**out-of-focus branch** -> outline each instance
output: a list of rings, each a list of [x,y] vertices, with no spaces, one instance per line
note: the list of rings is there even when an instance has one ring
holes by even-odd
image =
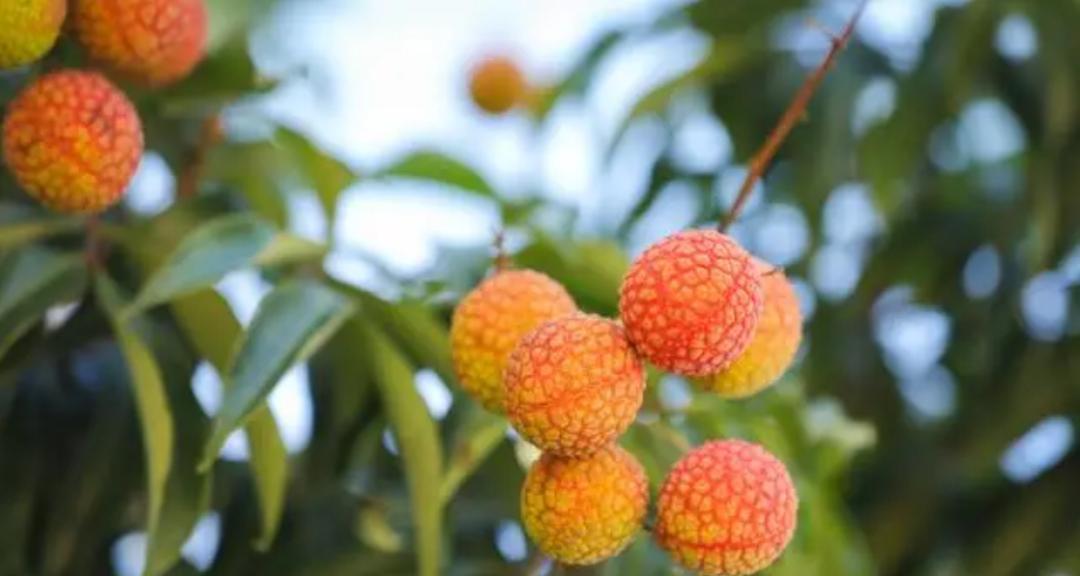
[[[856,10],[839,36],[829,34],[832,44],[829,51],[820,65],[805,81],[762,147],[752,158],[748,172],[731,209],[723,219],[719,227],[720,231],[726,231],[737,218],[751,195],[755,185],[763,176],[781,146],[804,115],[810,102],[826,76],[835,64],[840,54],[849,43],[857,24],[870,0],[861,0]]]
[[[205,169],[207,158],[211,149],[221,142],[223,135],[222,121],[220,113],[214,113],[203,121],[196,144],[192,149],[182,169],[178,183],[177,192],[179,198],[189,198],[195,196],[198,191]]]

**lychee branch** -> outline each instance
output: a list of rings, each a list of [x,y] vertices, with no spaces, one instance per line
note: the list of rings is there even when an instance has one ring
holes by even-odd
[[[780,148],[795,127],[803,117],[810,102],[826,76],[834,66],[840,54],[849,43],[857,24],[870,0],[861,0],[856,10],[839,36],[830,35],[831,46],[823,61],[805,81],[764,144],[751,160],[749,171],[741,186],[733,206],[721,222],[719,230],[725,232],[739,216],[755,185],[761,179]]]

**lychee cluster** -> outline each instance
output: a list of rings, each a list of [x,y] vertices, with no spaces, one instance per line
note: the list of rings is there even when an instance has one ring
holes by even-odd
[[[135,172],[143,151],[143,132],[136,109],[124,93],[99,72],[64,69],[34,78],[8,106],[2,128],[2,156],[19,186],[49,209],[66,213],[93,214],[107,209],[120,200]],[[71,0],[71,28],[92,61],[121,76],[147,86],[158,87],[178,81],[189,74],[204,55],[207,31],[207,10],[203,0]],[[0,69],[24,66],[42,58],[56,43],[68,14],[68,0],[21,0],[0,3]]]
[[[532,271],[499,272],[464,298],[455,313],[452,330],[453,354],[463,388],[490,410],[503,411],[519,435],[543,452],[526,476],[521,503],[525,530],[542,551],[564,564],[592,564],[614,556],[629,544],[642,526],[648,503],[646,482],[639,463],[616,442],[635,420],[645,393],[645,361],[695,381],[706,390],[731,398],[749,396],[773,384],[792,363],[801,339],[801,317],[794,289],[783,273],[755,259],[731,238],[718,232],[694,230],[675,234],[650,247],[630,266],[619,295],[620,322],[577,311],[568,295],[554,280]],[[737,575],[754,573],[775,561],[790,540],[796,524],[797,495],[784,464],[759,446],[741,441],[716,441],[692,451],[677,463],[660,490],[655,534],[658,544],[683,566],[703,574]]]

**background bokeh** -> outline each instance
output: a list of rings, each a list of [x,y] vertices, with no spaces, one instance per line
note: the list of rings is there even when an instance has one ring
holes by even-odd
[[[439,342],[454,302],[487,272],[494,232],[504,226],[518,264],[544,270],[566,284],[583,308],[612,315],[625,263],[651,243],[681,228],[713,225],[731,205],[748,161],[830,44],[820,27],[839,31],[856,6],[853,0],[546,0],[281,0],[217,1],[214,67],[163,96],[140,100],[140,110],[162,121],[126,201],[121,224],[163,223],[185,232],[193,215],[249,211],[326,250],[318,273],[350,290],[409,360],[414,385],[439,433],[448,468],[466,475],[439,524],[446,574],[519,574],[561,570],[539,560],[516,519],[516,493],[530,450],[484,415],[454,386]],[[1080,575],[1080,158],[1080,5],[1071,0],[872,0],[853,39],[732,232],[749,250],[786,270],[797,286],[807,324],[798,364],[776,388],[745,402],[705,398],[677,377],[653,378],[646,411],[624,442],[645,464],[654,486],[684,447],[713,437],[738,436],[765,443],[792,467],[803,502],[799,534],[772,574]],[[239,431],[230,436],[216,470],[214,497],[184,543],[182,574],[415,574],[412,499],[404,486],[391,403],[372,392],[341,394],[368,370],[347,329],[322,352],[288,370],[268,399],[291,462],[289,495],[281,531],[268,554],[251,550],[257,506],[246,481],[249,446]],[[56,399],[26,400],[50,362],[71,361],[77,382],[122,375],[99,346],[71,336],[58,353],[1,358],[0,429],[11,439],[49,419],[93,421],[97,405],[57,408]],[[149,541],[136,516],[121,514],[101,527],[81,566],[43,561],[56,530],[0,527],[32,534],[27,552],[0,549],[0,573],[141,574]],[[477,59],[494,53],[514,56],[534,82],[551,88],[537,108],[494,118],[474,109],[467,95],[468,70]],[[228,141],[213,153],[200,204],[176,201],[177,154],[168,134],[221,107]],[[224,277],[214,288],[245,327],[283,277],[311,271],[248,266]],[[204,413],[213,416],[223,403],[221,367],[194,354],[183,373]],[[673,568],[644,537],[621,559],[582,574],[671,574]],[[24,457],[0,450],[0,521],[22,504],[52,510],[40,494],[28,505],[12,470]],[[45,332],[75,331],[86,307],[51,306]],[[75,425],[56,442],[78,454]],[[39,473],[72,473],[72,463],[51,462]],[[126,486],[108,500],[138,499],[136,486]],[[2,183],[4,202],[20,202],[12,185]],[[241,199],[225,209],[214,204],[220,195]],[[16,415],[31,404],[49,417]]]

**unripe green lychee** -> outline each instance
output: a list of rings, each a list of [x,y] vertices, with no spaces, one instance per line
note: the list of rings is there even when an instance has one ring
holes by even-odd
[[[187,76],[204,56],[207,41],[208,15],[204,0],[73,0],[73,21],[78,38],[85,47],[92,59],[125,76],[150,86],[161,86],[173,83]]]
[[[614,322],[594,315],[576,314],[544,323],[521,339],[511,355],[505,373],[505,403],[507,416],[514,427],[524,438],[541,449],[564,457],[575,458],[586,457],[610,444],[633,422],[642,403],[645,386],[644,368],[621,327]]]
[[[728,236],[715,231],[691,230],[672,235],[651,246],[632,265],[621,287],[619,309],[628,334],[639,354],[660,368],[685,376],[700,377],[718,372],[728,367],[748,346],[761,314],[763,299],[761,281],[750,255]]]
[[[10,103],[3,125],[3,157],[17,182],[33,197],[47,207],[60,212],[89,214],[100,212],[114,204],[121,198],[140,161],[143,150],[143,134],[137,112],[125,95],[98,73],[67,70],[45,75],[30,85]]]
[[[617,555],[632,541],[642,526],[648,503],[648,485],[643,469],[633,456],[618,446],[611,445],[585,459],[563,459],[547,452],[530,468],[522,489],[521,504],[523,523],[527,533],[541,551],[562,563],[574,565],[594,564]]]
[[[497,413],[503,412],[503,373],[508,357],[522,336],[543,322],[575,312],[577,308],[572,298],[561,285],[544,274],[528,270],[508,270],[499,272],[484,281],[461,301],[454,313],[451,330],[451,344],[454,367],[461,386],[487,409]]]
[[[729,440],[709,442],[692,451],[677,462],[660,489],[657,506],[657,521],[654,533],[657,543],[681,565],[700,574],[721,576],[738,576],[756,573],[770,565],[778,558],[793,536],[797,520],[798,496],[784,464],[760,446],[743,441]]]
[[[794,359],[802,338],[802,317],[797,296],[791,283],[783,272],[759,261],[756,266],[761,274],[764,293],[764,308],[753,337],[747,349],[726,370],[697,381],[700,386],[725,397],[738,398],[753,395],[771,385],[787,371]]]
[[[46,54],[56,42],[66,15],[67,7],[67,0],[4,0],[0,6],[0,69],[14,68],[34,62]]]
[[[469,88],[472,99],[476,106],[487,113],[496,115],[503,114],[524,103],[528,98],[529,87],[525,76],[515,61],[505,56],[494,56],[483,59],[475,65],[470,74]]]

